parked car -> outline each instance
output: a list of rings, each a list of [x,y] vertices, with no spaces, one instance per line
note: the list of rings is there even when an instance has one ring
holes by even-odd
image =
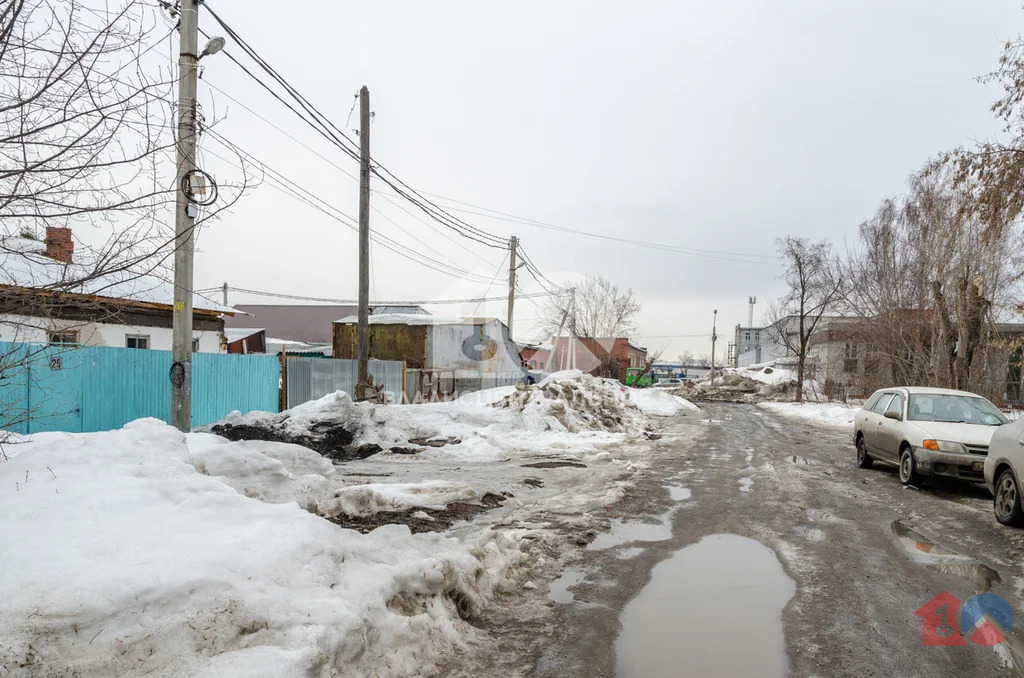
[[[620,390],[620,392],[625,393],[628,395],[626,386],[616,379],[612,378],[602,378],[602,381]]]
[[[676,388],[684,384],[685,380],[681,378],[668,378],[659,381],[652,385],[657,388]]]
[[[975,394],[955,390],[919,387],[886,388],[875,392],[854,417],[854,435],[858,464],[862,468],[870,468],[875,461],[898,466],[900,482],[906,485],[917,484],[923,476],[934,475],[977,481],[984,480],[984,464],[994,432],[1008,420],[990,401]]]
[[[1021,490],[1020,479],[1024,469],[1024,417],[996,430],[992,437],[989,452],[984,464],[984,479],[993,496],[993,509],[997,521],[1005,525],[1020,527],[1024,526],[1024,513],[1021,506]]]

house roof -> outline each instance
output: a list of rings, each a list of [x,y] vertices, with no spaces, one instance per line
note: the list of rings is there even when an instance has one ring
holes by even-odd
[[[173,284],[146,271],[127,269],[96,275],[97,267],[90,252],[76,253],[76,260],[68,265],[45,255],[45,244],[36,240],[19,237],[1,237],[0,242],[0,286],[57,293],[88,295],[99,299],[125,301],[140,304],[173,307],[174,297]],[[194,310],[230,314],[238,313],[235,308],[221,304],[200,295],[193,294],[193,306]]]
[[[492,323],[504,324],[499,319],[491,317],[472,317],[442,316],[426,314],[391,313],[389,314],[373,314],[368,317],[369,324],[378,325],[480,325]],[[354,324],[358,322],[358,317],[355,313],[334,321],[340,324]]]
[[[224,333],[229,344],[266,331],[262,328],[225,328]]]
[[[268,338],[311,344],[329,344],[333,341],[332,324],[335,319],[343,316],[356,313],[357,309],[356,305],[294,305],[272,304],[236,304],[236,308],[252,317],[233,318],[226,321],[226,328],[250,327],[255,325],[266,329]]]

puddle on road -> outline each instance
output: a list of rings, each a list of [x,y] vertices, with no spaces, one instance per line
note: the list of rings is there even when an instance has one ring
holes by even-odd
[[[616,644],[618,678],[641,678],[675,677],[684,675],[718,677],[753,675],[766,677],[787,675],[788,667],[781,618],[782,609],[795,592],[795,584],[785,573],[774,552],[757,541],[731,534],[705,536],[700,542],[683,549],[654,568],[650,583],[624,609],[621,617],[622,629]]]
[[[615,557],[621,560],[629,560],[642,554],[646,550],[642,547],[623,547],[625,548],[617,549],[614,553]]]
[[[671,500],[676,501],[684,501],[690,499],[692,493],[690,489],[680,486],[667,486]]]
[[[582,571],[571,568],[566,568],[560,577],[550,583],[548,597],[555,602],[561,604],[567,604],[575,601],[575,596],[568,589],[580,583],[585,579],[585,575]]]
[[[658,522],[624,521],[617,519],[611,521],[611,528],[608,532],[600,534],[587,546],[587,550],[603,550],[634,542],[654,542],[667,540],[672,537],[671,526],[671,512],[657,518]]]
[[[901,545],[913,560],[944,573],[957,575],[971,580],[984,592],[989,590],[992,584],[1000,582],[1001,578],[997,571],[968,556],[949,550],[937,545],[920,533],[910,528],[899,519],[892,523],[891,529]]]

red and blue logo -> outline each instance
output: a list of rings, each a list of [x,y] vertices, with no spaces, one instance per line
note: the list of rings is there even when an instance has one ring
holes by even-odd
[[[974,596],[961,607],[961,601],[948,592],[943,591],[913,613],[922,618],[922,641],[925,646],[966,646],[965,636],[973,643],[984,646],[994,646],[1005,640],[1013,628],[1014,612],[1005,599],[993,593],[985,593]]]

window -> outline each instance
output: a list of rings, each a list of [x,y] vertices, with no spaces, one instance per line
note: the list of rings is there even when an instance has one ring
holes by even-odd
[[[756,332],[755,333],[755,340],[758,341],[759,341],[760,335],[759,331],[758,331]]]
[[[149,335],[126,335],[126,348],[143,349],[150,349],[150,339]]]
[[[884,393],[880,399],[875,404],[871,411],[881,415],[887,410],[890,403],[893,399],[895,394],[889,393]]]
[[[198,338],[193,338],[192,341],[192,353],[199,352],[200,339]]]
[[[78,346],[78,331],[64,331],[62,332],[50,332],[48,338],[48,343],[51,345]]]
[[[869,411],[873,411],[873,409],[880,399],[882,398],[883,394],[882,392],[876,392],[867,400],[863,406],[863,409]]]
[[[896,394],[884,412],[894,412],[899,415],[899,418],[902,419],[903,413],[903,398],[901,394]]]
[[[940,394],[915,394],[910,396],[910,404],[909,419],[916,421],[932,421],[948,423],[965,423],[994,426],[998,426],[1007,423],[1007,419],[992,405],[986,400],[977,397]]]
[[[749,341],[751,337],[750,332],[746,332],[745,335],[745,340],[748,341]]]
[[[845,358],[848,360],[856,360],[858,357],[858,345],[855,343],[845,343]]]

